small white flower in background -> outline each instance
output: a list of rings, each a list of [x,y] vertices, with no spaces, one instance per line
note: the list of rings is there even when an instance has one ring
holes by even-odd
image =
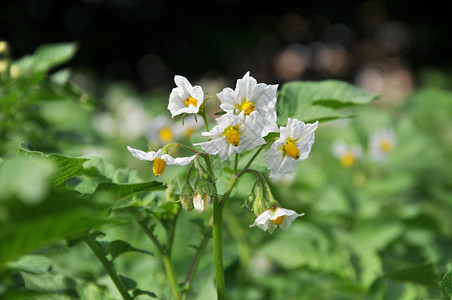
[[[370,155],[373,160],[377,162],[383,162],[387,160],[388,154],[392,152],[396,144],[396,136],[392,128],[386,128],[375,132],[371,137],[369,145]]]
[[[332,151],[334,155],[334,156],[338,158],[342,166],[347,168],[353,166],[357,159],[359,159],[362,155],[362,148],[358,145],[348,145],[342,140],[338,140],[333,143],[333,147]]]
[[[247,72],[242,79],[238,79],[235,90],[228,88],[222,89],[224,90],[216,95],[220,99],[221,103],[220,107],[228,113],[237,114],[244,112],[245,116],[250,117],[263,124],[262,136],[266,136],[270,132],[277,132],[278,128],[276,121],[277,117],[276,113],[275,106],[277,100],[276,93],[278,85],[269,85],[262,83],[257,84],[257,81]]]
[[[164,154],[160,148],[157,152],[152,151],[146,152],[136,149],[127,146],[127,149],[131,152],[133,156],[141,160],[154,161],[153,166],[153,171],[156,176],[162,175],[167,165],[177,165],[184,166],[189,164],[195,157],[195,155],[190,157],[186,157],[174,158],[168,154]]]
[[[198,122],[196,121],[194,116],[190,115],[190,116],[185,116],[183,124],[180,122],[175,123],[174,127],[174,132],[176,137],[183,137],[187,139],[188,139],[200,128],[204,126],[202,119],[197,121],[200,121]]]
[[[182,76],[176,75],[174,78],[177,87],[172,89],[169,99],[168,109],[171,113],[173,117],[185,113],[194,114],[198,113],[200,107],[203,103],[204,97],[203,89],[199,86],[192,86],[186,78]]]
[[[132,99],[127,99],[118,106],[117,111],[117,116],[119,124],[119,133],[121,137],[130,140],[134,140],[136,139],[146,132],[147,128],[146,127],[147,121],[149,118],[145,111],[144,107],[140,101]]]
[[[275,228],[279,227],[288,233],[288,228],[295,219],[299,217],[304,215],[305,213],[299,214],[294,211],[278,207],[273,208],[268,209],[258,216],[255,221],[250,227],[256,226],[265,231],[268,231],[271,235],[275,229]]]
[[[176,123],[173,122],[170,118],[165,115],[159,115],[151,120],[148,124],[147,137],[150,141],[161,144],[161,145],[165,145],[174,141],[177,139],[176,127]]]
[[[286,174],[293,173],[298,162],[307,158],[314,142],[314,132],[318,126],[318,121],[312,124],[305,124],[304,122],[294,119],[289,118],[286,127],[282,126],[280,128],[280,138],[274,142],[270,149],[263,155],[268,166],[271,172],[270,177],[274,176],[277,174]]]
[[[245,118],[243,110],[239,115],[226,114],[216,119],[218,124],[209,132],[205,132],[201,135],[208,137],[211,141],[200,143],[193,145],[200,145],[208,154],[218,154],[223,162],[225,160],[231,155],[235,153],[239,153],[253,149],[257,146],[262,145],[266,143],[260,133],[262,130],[262,125],[249,118]]]

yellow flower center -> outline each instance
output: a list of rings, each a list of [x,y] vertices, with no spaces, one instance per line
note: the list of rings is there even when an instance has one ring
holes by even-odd
[[[279,225],[281,224],[283,220],[283,216],[278,216],[280,217],[275,218],[277,219],[271,220],[275,225]]]
[[[227,129],[226,127],[225,133],[227,141],[232,145],[236,147],[239,145],[240,139],[239,131],[235,128],[231,126],[230,125]]]
[[[299,159],[299,150],[295,144],[291,141],[288,140],[284,146],[283,147],[284,151],[292,158],[295,159]]]
[[[246,115],[248,115],[254,111],[255,109],[254,103],[252,102],[245,102],[241,105],[240,110],[240,111],[244,111]]]
[[[162,175],[166,167],[166,163],[164,160],[157,157],[158,158],[155,158],[153,165],[153,171],[156,176],[158,176]]]
[[[189,97],[184,100],[186,106],[189,107],[190,104],[194,106],[195,107],[197,107],[198,101],[198,100],[192,97]]]
[[[355,156],[352,152],[348,151],[345,154],[344,153],[340,159],[340,162],[342,166],[347,168],[352,166],[354,164],[355,160]]]
[[[185,130],[184,134],[186,138],[188,138],[195,133],[196,130],[195,127],[189,127]]]
[[[173,139],[173,134],[170,128],[166,127],[165,127],[160,130],[159,135],[160,140],[164,143],[168,143],[172,141]]]
[[[383,140],[380,144],[380,148],[382,152],[388,153],[392,151],[394,147],[394,145],[391,141],[387,140]]]

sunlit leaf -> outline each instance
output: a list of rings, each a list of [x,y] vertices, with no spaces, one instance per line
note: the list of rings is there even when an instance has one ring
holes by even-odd
[[[105,183],[100,183],[95,192],[96,193],[101,193],[105,192],[113,196],[116,201],[124,200],[130,198],[135,195],[141,193],[160,190],[163,190],[167,187],[163,184],[155,181],[150,181],[152,182],[148,182],[133,184],[127,184]]]
[[[304,81],[306,82],[298,81],[290,82],[283,85],[277,104],[278,120],[278,124],[286,124],[289,117],[298,119],[307,122],[313,122],[319,120],[328,120],[347,117],[350,114],[337,110],[346,107],[367,104],[375,100],[377,96],[366,92],[348,83],[336,80],[327,80],[318,82]]]

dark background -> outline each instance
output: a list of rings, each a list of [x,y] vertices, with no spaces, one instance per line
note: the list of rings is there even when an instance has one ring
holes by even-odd
[[[451,30],[450,11],[444,2],[390,1],[347,2],[330,0],[316,1],[188,1],[181,3],[166,1],[124,0],[94,0],[76,1],[44,0],[1,0],[0,5],[0,39],[8,40],[15,58],[32,52],[43,43],[70,41],[78,41],[80,48],[70,66],[77,70],[90,70],[99,80],[129,80],[144,90],[160,84],[171,85],[174,74],[181,74],[189,78],[220,75],[232,78],[239,78],[248,70],[266,80],[281,81],[293,79],[339,78],[352,81],[360,66],[393,58],[400,60],[414,72],[422,67],[431,66],[446,69],[451,68]],[[338,72],[324,72],[313,65],[315,49],[322,47],[323,43],[333,43],[346,51],[348,69]],[[275,71],[276,58],[286,49],[295,45],[303,53],[311,53],[305,56],[310,66],[303,72],[287,77]]]

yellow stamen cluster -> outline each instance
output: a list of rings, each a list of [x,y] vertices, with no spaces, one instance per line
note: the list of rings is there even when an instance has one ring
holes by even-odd
[[[197,107],[198,103],[198,100],[192,97],[189,97],[184,100],[186,106],[189,107],[190,104],[194,106],[195,107]]]
[[[165,127],[160,130],[159,135],[160,140],[164,143],[170,143],[173,139],[173,134],[171,129],[167,127]]]
[[[153,171],[156,176],[158,176],[162,175],[166,167],[166,163],[164,160],[157,157],[158,158],[155,158],[153,165]]]
[[[291,141],[288,140],[284,146],[283,145],[283,149],[291,158],[295,159],[299,159],[299,150],[295,144]]]
[[[240,136],[239,131],[235,128],[231,126],[230,125],[227,129],[226,127],[225,133],[227,141],[232,145],[236,147],[239,145],[240,140]]]
[[[352,166],[354,164],[355,160],[355,156],[352,152],[348,151],[340,157],[340,162],[342,166],[347,168]]]
[[[251,113],[255,110],[255,106],[253,102],[245,102],[241,105],[240,110],[240,111],[244,111],[245,113],[245,115],[249,115]]]
[[[391,141],[387,140],[383,140],[380,144],[380,148],[382,152],[388,153],[392,151],[394,147],[394,145]]]
[[[281,224],[283,220],[283,216],[278,216],[280,217],[275,218],[277,219],[271,220],[275,225],[279,225]]]

